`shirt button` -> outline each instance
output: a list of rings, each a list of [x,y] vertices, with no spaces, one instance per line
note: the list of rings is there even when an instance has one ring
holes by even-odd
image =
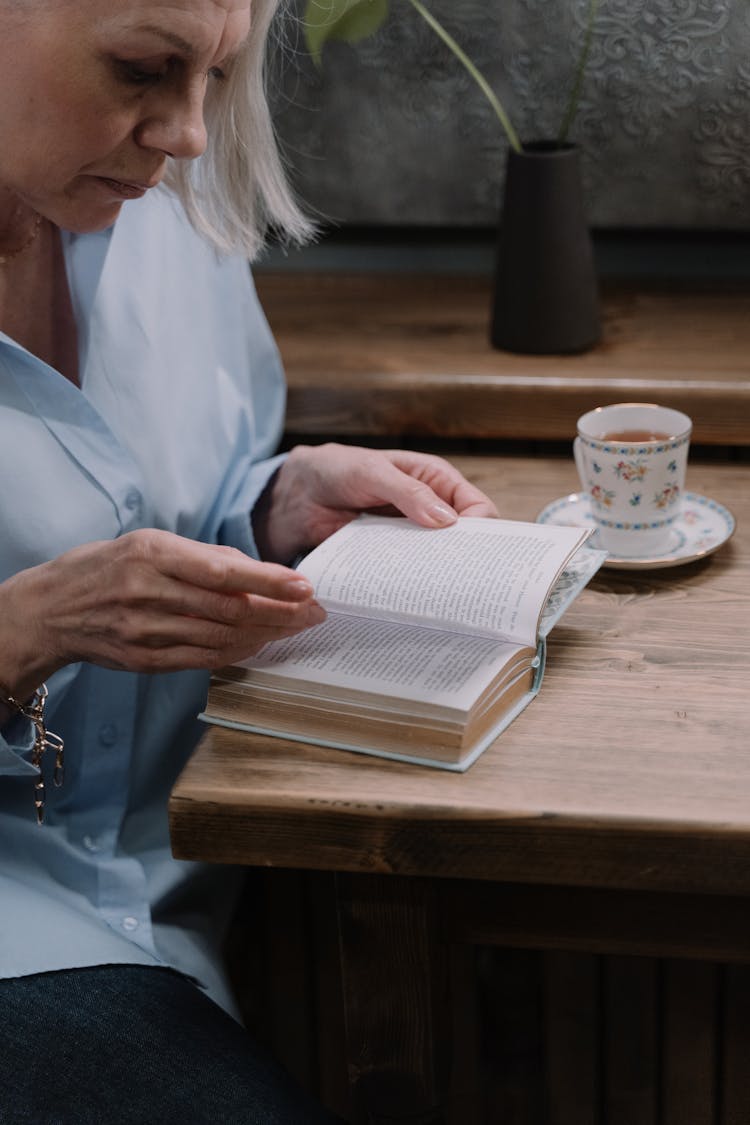
[[[104,723],[99,730],[98,737],[101,744],[105,746],[111,746],[117,741],[117,726],[113,723]]]
[[[95,853],[100,850],[99,846],[90,835],[85,835],[82,841],[84,848],[91,853]]]
[[[137,929],[139,925],[138,920],[132,916],[127,916],[122,919],[122,928],[126,931],[131,932]]]
[[[141,503],[141,497],[139,492],[135,489],[134,489],[127,493],[125,500],[125,505],[129,510],[133,511],[139,508]]]

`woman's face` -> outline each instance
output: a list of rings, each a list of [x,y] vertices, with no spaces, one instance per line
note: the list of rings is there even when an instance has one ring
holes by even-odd
[[[101,229],[113,223],[124,201],[138,197],[162,179],[167,155],[183,160],[198,157],[205,147],[203,104],[208,83],[220,82],[249,31],[251,0],[39,0],[18,4],[16,0],[0,0],[0,185],[63,228],[79,232]]]

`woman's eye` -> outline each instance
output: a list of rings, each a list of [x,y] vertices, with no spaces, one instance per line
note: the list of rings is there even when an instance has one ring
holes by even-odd
[[[226,74],[222,68],[217,66],[209,68],[207,73],[208,77],[220,82],[226,80]]]
[[[125,81],[134,85],[145,85],[157,81],[167,74],[167,68],[163,66],[152,68],[145,67],[141,64],[124,60],[118,60],[117,66],[120,77]]]

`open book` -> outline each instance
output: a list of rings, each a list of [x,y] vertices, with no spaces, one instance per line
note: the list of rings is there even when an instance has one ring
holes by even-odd
[[[298,569],[311,581],[328,620],[299,635],[270,643],[256,656],[213,674],[203,720],[271,735],[464,771],[537,693],[542,679],[546,634],[606,558],[606,553],[583,546],[591,530],[491,519],[463,518],[448,528],[429,531],[403,518],[363,516],[341,529],[304,558]]]

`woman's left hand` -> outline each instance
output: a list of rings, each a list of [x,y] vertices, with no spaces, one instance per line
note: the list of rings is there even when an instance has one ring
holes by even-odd
[[[288,561],[301,552],[316,545],[364,511],[399,512],[426,527],[444,527],[454,523],[458,516],[498,517],[497,510],[491,500],[448,462],[437,456],[399,450],[377,450],[330,443],[316,447],[300,446],[294,448],[260,499],[253,516],[254,530],[261,558],[272,561]]]

